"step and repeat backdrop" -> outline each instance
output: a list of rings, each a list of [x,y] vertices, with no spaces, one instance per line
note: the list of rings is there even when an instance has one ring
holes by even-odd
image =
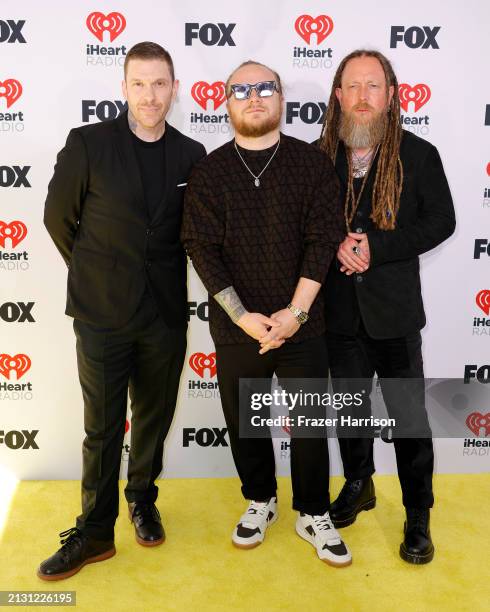
[[[288,0],[269,2],[250,0],[246,2],[170,0],[133,2],[129,0],[63,2],[30,0],[20,3],[0,2],[0,467],[23,479],[80,478],[83,431],[83,404],[77,376],[72,320],[65,316],[66,268],[42,225],[44,200],[56,157],[71,127],[117,118],[125,104],[121,91],[124,57],[132,45],[145,39],[158,42],[172,53],[181,89],[168,121],[184,133],[202,142],[209,152],[234,137],[226,110],[223,82],[234,67],[248,58],[264,62],[279,72],[286,88],[282,132],[311,142],[318,137],[335,69],[343,56],[358,47],[378,49],[391,59],[399,80],[403,127],[432,142],[440,150],[455,202],[458,226],[450,241],[421,258],[423,289],[429,323],[423,331],[425,368],[427,377],[475,378],[483,384],[490,382],[490,91],[487,47],[490,6],[485,0],[448,3],[443,0],[363,3],[352,0],[325,2]],[[208,296],[193,269],[189,265],[189,350],[183,373],[176,416],[165,448],[165,475],[172,477],[230,476],[235,474],[219,397],[214,347],[208,332]],[[490,467],[490,427],[477,439],[435,439],[437,472],[484,472]],[[377,468],[380,473],[395,473],[394,445],[376,440]],[[279,474],[289,473],[289,438],[275,440]],[[120,467],[124,477],[131,442],[130,411]],[[341,472],[336,440],[331,440],[333,474]]]

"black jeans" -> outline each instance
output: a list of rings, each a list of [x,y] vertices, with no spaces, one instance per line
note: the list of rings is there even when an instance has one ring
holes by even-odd
[[[383,382],[382,378],[415,378],[422,379],[424,375],[421,347],[421,336],[418,332],[399,338],[377,340],[369,337],[362,324],[356,336],[349,336],[330,332],[326,334],[330,371],[332,378],[372,379],[375,373],[379,376],[384,401],[390,416],[397,413],[397,402],[403,405],[409,405],[413,398],[402,397],[391,392],[390,385]],[[430,508],[433,504],[432,479],[434,459],[432,438],[393,438],[399,478],[401,486],[404,507]],[[346,480],[366,478],[374,473],[373,446],[373,438],[338,438]],[[346,391],[337,387],[336,391]]]
[[[124,493],[128,502],[142,501],[155,502],[159,488],[153,483],[162,471],[163,443],[172,421],[186,349],[186,329],[169,330],[163,322],[150,295],[145,295],[142,303],[130,322],[120,329],[113,330],[99,328],[77,320],[73,321],[77,342],[77,357],[79,377],[84,401],[84,422],[86,435],[83,445],[82,513],[77,519],[77,527],[92,537],[99,539],[112,539],[114,535],[114,524],[118,514],[118,484],[127,405],[128,389],[131,401],[131,435],[128,468],[128,483]]]
[[[217,373],[222,404],[229,435],[233,457],[242,485],[242,493],[246,499],[263,500],[276,495],[275,461],[272,440],[268,438],[240,438],[239,433],[239,378],[271,378],[275,372],[279,380],[287,378],[326,378],[328,374],[327,355],[323,336],[297,343],[285,343],[278,349],[271,350],[264,355],[259,355],[260,346],[257,342],[246,344],[216,345]],[[291,472],[293,495],[293,509],[310,514],[324,514],[329,508],[329,463],[328,442],[326,438],[309,439],[292,437],[290,449],[291,455]]]

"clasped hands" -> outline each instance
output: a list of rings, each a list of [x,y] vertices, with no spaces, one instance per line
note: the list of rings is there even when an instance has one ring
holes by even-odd
[[[370,252],[368,238],[366,233],[359,233],[349,232],[347,236],[340,245],[337,252],[337,258],[341,264],[340,271],[347,275],[351,275],[356,272],[361,273],[365,272],[370,267]]]
[[[284,343],[286,339],[291,337],[300,329],[300,324],[290,310],[286,308],[273,313],[270,317],[257,313],[246,312],[238,319],[237,324],[243,331],[253,338],[259,341],[261,347],[258,354],[264,354],[270,350],[279,348]]]
[[[280,348],[286,339],[291,337],[300,329],[300,323],[289,309],[285,308],[274,313],[268,317],[260,313],[245,312],[236,323],[243,331],[260,343],[259,354],[264,354],[270,350]],[[350,232],[338,248],[337,257],[341,264],[340,271],[348,275],[365,272],[370,266],[370,252],[368,238],[366,233],[356,233]]]

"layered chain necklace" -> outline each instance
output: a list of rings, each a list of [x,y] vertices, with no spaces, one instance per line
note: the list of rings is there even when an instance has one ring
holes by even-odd
[[[375,149],[371,148],[364,156],[358,156],[354,150],[352,150],[352,156],[353,178],[361,178],[365,176],[370,166],[373,155]]]
[[[234,146],[237,153],[240,159],[248,171],[254,179],[255,187],[260,187],[260,178],[267,168],[276,154],[279,147],[280,141],[280,137],[276,146],[271,156],[264,167],[258,175],[255,175],[251,170],[243,158],[237,146],[236,141],[234,142]]]
[[[347,150],[348,170],[348,177],[347,190],[344,209],[344,213],[347,231],[351,232],[351,224],[356,212],[365,188],[371,167],[379,148],[379,143],[375,148],[371,149],[366,155],[361,157],[357,156],[352,149],[350,156]],[[363,178],[362,185],[356,198],[353,183],[353,178]]]

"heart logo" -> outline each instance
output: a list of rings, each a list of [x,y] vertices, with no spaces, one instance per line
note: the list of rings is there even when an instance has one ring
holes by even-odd
[[[107,30],[110,34],[110,42],[112,42],[119,36],[126,26],[126,19],[120,12],[112,12],[107,15],[99,12],[94,12],[89,14],[86,20],[86,24],[88,28],[100,42],[103,42],[103,33]]]
[[[0,97],[5,97],[7,101],[7,109],[11,106],[19,99],[22,94],[23,90],[21,83],[15,79],[8,79],[0,83]]]
[[[0,354],[0,374],[9,380],[11,372],[15,370],[17,381],[31,368],[31,360],[26,354],[18,354],[14,356],[11,356],[7,354]]]
[[[481,428],[485,429],[484,437],[490,435],[490,412],[484,415],[478,412],[474,412],[467,416],[466,423],[467,427],[473,432],[475,436],[479,436]]]
[[[217,369],[216,362],[216,353],[214,352],[207,355],[203,353],[198,352],[190,356],[189,363],[190,367],[202,378],[204,378],[205,369],[209,369],[210,377],[213,378],[216,374]]]
[[[23,222],[19,221],[13,221],[8,224],[0,220],[0,245],[2,248],[6,248],[6,239],[10,238],[13,249],[26,237],[27,233],[27,228]]]
[[[204,81],[199,81],[194,84],[191,90],[191,94],[195,101],[206,111],[207,109],[207,100],[213,100],[214,110],[217,110],[222,103],[226,100],[225,83],[221,81],[219,81],[209,84]]]
[[[298,17],[295,22],[295,30],[303,39],[308,44],[310,44],[312,34],[316,34],[317,38],[317,44],[320,44],[327,37],[331,34],[334,26],[333,21],[329,15],[320,15],[315,18],[307,14],[305,14]]]
[[[412,87],[405,83],[399,85],[399,94],[400,104],[404,111],[408,112],[409,103],[413,101],[414,107],[414,111],[417,112],[421,107],[427,103],[431,96],[431,91],[428,85],[420,83]]]
[[[481,310],[488,316],[490,315],[490,290],[486,289],[480,291],[476,296],[476,303]]]

